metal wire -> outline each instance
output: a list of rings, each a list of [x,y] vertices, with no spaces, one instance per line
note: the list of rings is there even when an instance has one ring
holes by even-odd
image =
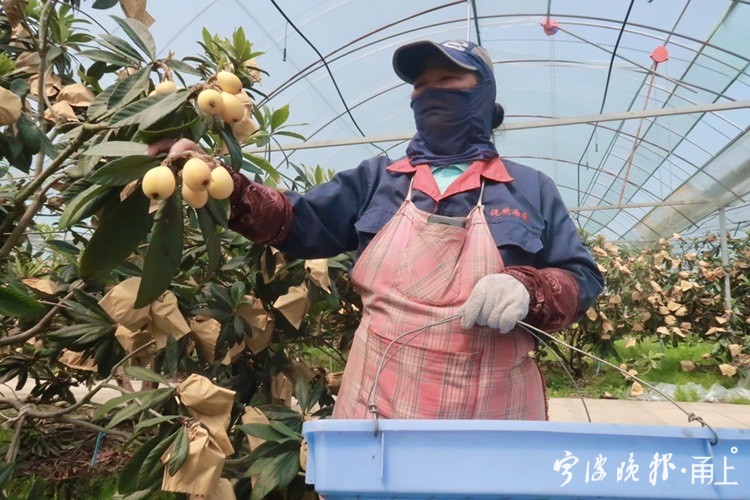
[[[379,432],[377,406],[375,402],[377,395],[377,382],[386,364],[404,347],[418,335],[430,328],[451,322],[461,317],[460,313],[407,332],[396,337],[387,345],[382,355],[367,399],[368,403],[368,408],[372,415],[375,422],[375,435],[377,436]],[[401,339],[410,335],[415,335],[410,339],[404,343],[386,360],[386,356],[393,345]]]
[[[715,446],[718,442],[718,435],[715,429],[704,421],[702,417],[698,416],[693,413],[686,410],[663,392],[651,384],[629,373],[617,366],[605,360],[571,345],[560,339],[542,330],[522,321],[518,321],[517,324],[526,330],[536,338],[538,338],[534,332],[538,333],[559,343],[570,349],[582,354],[617,370],[628,377],[646,386],[659,394],[685,414],[688,418],[688,422],[696,421],[711,430],[714,436],[710,443]]]
[[[378,380],[384,368],[402,348],[406,346],[419,335],[430,328],[454,321],[461,318],[462,314],[456,314],[433,323],[406,332],[393,339],[386,347],[380,359],[367,400],[367,405],[374,421],[374,435],[379,436],[379,416],[376,401],[377,396]],[[536,339],[545,345],[548,345],[537,333],[565,346],[569,349],[589,357],[616,370],[651,389],[659,394],[685,414],[690,422],[698,422],[712,432],[714,438],[709,441],[714,447],[719,440],[717,431],[702,418],[694,413],[689,412],[662,391],[651,384],[607,361],[580,349],[540,329],[522,321],[518,321],[517,325],[521,327]],[[584,407],[589,422],[591,422],[591,417],[582,394],[571,373],[565,368],[566,373],[571,377]],[[391,348],[400,340],[410,335],[414,336],[403,343],[386,359]]]

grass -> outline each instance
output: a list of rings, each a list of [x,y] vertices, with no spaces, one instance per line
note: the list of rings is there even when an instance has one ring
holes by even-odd
[[[707,389],[716,384],[726,388],[731,388],[737,386],[737,377],[727,378],[720,373],[713,360],[702,358],[713,351],[713,343],[684,341],[674,347],[663,343],[656,339],[647,339],[632,347],[625,347],[625,341],[619,340],[615,342],[616,355],[608,356],[605,360],[619,367],[624,362],[629,369],[637,369],[637,377],[653,385],[661,383],[677,385],[674,397],[677,401],[691,402],[701,400],[698,391],[687,385],[691,383],[700,385]],[[631,383],[616,369],[587,358],[582,378],[578,382],[578,389],[553,355],[549,354],[542,360],[550,397],[574,397],[580,395],[593,398],[610,397],[621,399],[629,398]],[[696,364],[693,371],[683,371],[681,365],[682,360],[689,360]],[[748,399],[738,398],[729,402],[737,404],[748,404]]]

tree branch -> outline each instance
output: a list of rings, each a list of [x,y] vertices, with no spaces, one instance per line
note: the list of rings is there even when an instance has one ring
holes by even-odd
[[[37,35],[38,39],[37,44],[40,61],[38,72],[37,103],[37,122],[42,132],[46,134],[47,130],[46,122],[44,116],[46,97],[45,81],[46,73],[46,57],[48,48],[47,29],[47,23],[50,15],[53,10],[57,0],[48,0],[44,6],[40,15]],[[35,173],[37,177],[42,175],[42,167],[38,161],[36,166]],[[39,153],[43,158],[44,152]]]
[[[30,416],[37,418],[53,418],[67,414],[79,408],[90,401],[96,393],[98,393],[115,375],[118,368],[125,364],[130,359],[147,348],[155,344],[156,340],[152,339],[152,340],[141,346],[125,356],[124,358],[114,365],[108,377],[99,383],[79,401],[70,407],[64,408],[55,412],[46,412],[44,413],[30,412]]]
[[[109,376],[100,382],[89,392],[76,403],[68,407],[55,411],[43,411],[37,410],[32,404],[25,404],[20,401],[9,398],[0,398],[0,404],[5,404],[16,409],[20,412],[24,411],[25,417],[39,419],[60,419],[65,415],[74,411],[86,404],[114,377],[116,370],[131,358],[155,343],[155,339],[150,341],[127,355],[114,366]]]
[[[58,418],[62,422],[68,423],[83,428],[99,432],[101,432],[125,439],[131,438],[131,434],[121,431],[114,429],[110,429],[103,427],[97,425],[85,420],[77,419],[70,417],[64,416]]]
[[[23,426],[26,416],[23,408],[19,410],[19,414],[16,420],[16,424],[14,433],[5,458],[5,463],[11,463],[15,461],[17,455],[20,448],[20,444]]]
[[[0,337],[0,347],[7,345],[23,342],[28,340],[44,330],[59,311],[64,308],[63,302],[71,298],[74,294],[74,290],[83,286],[82,284],[71,289],[67,295],[61,299],[59,303],[52,308],[35,326],[29,329],[24,332],[6,337]]]
[[[25,201],[39,189],[45,181],[62,167],[65,160],[80,148],[87,139],[97,131],[109,128],[105,125],[93,125],[83,124],[78,134],[68,145],[52,162],[45,171],[26,186],[13,200],[14,208],[7,216],[0,227],[0,234],[5,233],[8,228],[23,211]],[[39,202],[29,206],[22,217],[23,223],[19,222],[17,226],[0,250],[0,260],[4,259],[18,242],[19,238],[41,206]]]

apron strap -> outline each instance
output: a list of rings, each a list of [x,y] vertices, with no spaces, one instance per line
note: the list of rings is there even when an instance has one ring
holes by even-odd
[[[414,180],[415,175],[412,175],[411,178],[409,185],[407,194],[405,199],[411,202],[412,200],[412,194],[413,190],[412,188]]]
[[[486,180],[482,179],[480,192],[477,204],[477,208],[480,208],[484,206],[483,203],[483,194],[485,186],[485,181]]]

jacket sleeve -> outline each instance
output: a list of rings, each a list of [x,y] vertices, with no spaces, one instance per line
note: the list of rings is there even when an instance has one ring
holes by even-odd
[[[230,209],[229,228],[254,242],[274,244],[285,239],[290,230],[292,211],[290,203],[280,191],[271,188],[251,181],[241,174],[229,168],[234,184],[234,188],[230,198]]]
[[[590,253],[583,243],[558,190],[553,181],[544,175],[540,175],[541,187],[541,209],[545,224],[542,236],[544,245],[537,255],[534,266],[510,266],[504,271],[520,280],[526,287],[531,299],[527,322],[547,331],[555,331],[565,328],[578,319],[592,304],[603,289],[604,283],[603,277]]]
[[[369,162],[363,162],[359,167],[339,173],[330,181],[319,185],[303,194],[290,191],[282,192],[251,181],[242,175],[232,172],[235,188],[230,199],[229,228],[256,242],[272,244],[277,248],[298,258],[321,258],[334,256],[357,248],[358,240],[354,224],[369,192],[374,168]]]

